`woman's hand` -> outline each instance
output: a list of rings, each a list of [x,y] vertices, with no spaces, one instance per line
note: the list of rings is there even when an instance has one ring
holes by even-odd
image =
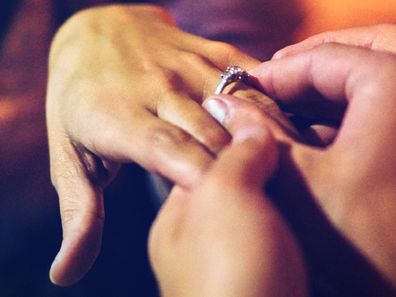
[[[165,10],[153,6],[133,5],[124,5],[91,9],[73,16],[60,30],[51,47],[47,108],[47,118],[52,180],[59,195],[64,237],[61,250],[51,268],[51,280],[60,285],[69,285],[81,278],[93,263],[100,249],[101,237],[104,215],[102,190],[115,174],[122,163],[136,162],[147,169],[159,173],[187,189],[196,183],[211,163],[214,157],[229,140],[229,134],[200,105],[206,94],[214,91],[221,72],[229,65],[237,64],[247,69],[258,65],[258,61],[247,56],[230,45],[206,40],[180,31]],[[259,103],[263,107],[278,115],[282,122],[286,122],[274,103],[257,91],[251,89],[235,93]]]
[[[277,145],[268,129],[259,121],[246,113],[236,113],[224,124],[233,137],[233,143],[222,151],[200,183],[187,191],[176,186],[162,207],[150,233],[149,245],[151,261],[163,296],[181,297],[194,296],[297,296],[307,296],[307,288],[304,265],[298,246],[282,217],[262,190],[276,170],[278,159]],[[218,117],[225,112],[220,103],[212,102],[205,107]]]

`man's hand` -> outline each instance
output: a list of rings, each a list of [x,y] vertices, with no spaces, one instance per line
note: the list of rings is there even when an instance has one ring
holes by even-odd
[[[311,49],[323,44],[330,43],[336,43],[365,48],[374,51],[396,53],[396,25],[390,24],[383,24],[373,26],[359,27],[321,33],[310,37],[296,44],[285,47],[274,54],[273,59],[279,59],[285,57],[294,55]],[[324,117],[316,120],[309,119],[309,125],[304,124],[299,130],[301,134],[305,136],[306,140],[311,144],[325,146],[332,142],[337,133],[337,125],[334,124],[333,118]],[[328,113],[338,114],[336,105]],[[325,108],[322,101],[317,103],[322,104],[321,109]],[[311,110],[316,107],[311,107]],[[309,110],[305,108],[307,112]]]
[[[285,47],[274,54],[273,59],[278,59],[304,52],[323,44],[330,43],[336,43],[353,46],[366,48],[374,51],[378,51],[396,53],[396,25],[390,24],[383,24],[373,26],[359,27],[321,33],[310,37],[298,43]],[[325,146],[332,142],[337,133],[337,127],[332,120],[323,117],[316,122],[311,119],[310,124],[301,126],[300,132],[306,139],[309,143],[321,146]],[[338,113],[334,109],[329,113]]]
[[[161,289],[162,296],[182,297],[193,296],[308,296],[303,261],[296,242],[283,219],[272,204],[262,189],[276,170],[278,159],[277,146],[271,134],[262,122],[250,117],[249,113],[236,113],[223,124],[234,138],[232,144],[223,150],[201,182],[189,190],[184,190],[179,187],[175,187],[160,211],[151,231],[149,243],[151,261]],[[226,112],[221,102],[211,101],[206,107],[219,118]]]
[[[340,128],[333,143],[324,149],[316,149],[284,137],[279,129],[274,131],[274,135],[282,144],[280,176],[287,176],[290,178],[277,181],[278,193],[297,195],[292,186],[297,181],[304,181],[307,189],[337,229],[396,287],[396,235],[394,224],[396,213],[396,157],[394,153],[396,121],[396,55],[362,48],[336,44],[326,44],[310,50],[283,58],[264,63],[250,73],[258,78],[260,87],[268,94],[277,100],[290,112],[309,119],[315,118],[339,122]],[[216,100],[221,100],[227,107],[229,117],[236,113],[247,113],[263,122],[272,123],[271,119],[251,106],[233,97],[219,95]],[[299,177],[293,179],[292,173],[284,173],[294,167]],[[281,197],[285,200],[293,203],[295,197]],[[340,111],[346,107],[344,114]]]
[[[362,47],[376,51],[386,51],[396,53],[396,25],[392,24],[382,24],[368,27],[360,27],[321,33],[310,37],[296,44],[288,46],[275,53],[273,58],[277,59],[303,52],[318,46],[319,45],[327,43],[337,43],[354,46]]]

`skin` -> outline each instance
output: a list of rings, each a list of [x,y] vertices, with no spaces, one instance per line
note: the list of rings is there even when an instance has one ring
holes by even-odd
[[[207,41],[184,33],[175,27],[170,17],[162,10],[149,6],[122,6],[85,11],[72,18],[58,33],[51,50],[47,110],[52,179],[59,195],[64,238],[60,252],[54,262],[50,274],[53,282],[60,285],[69,285],[80,279],[93,263],[99,251],[104,215],[102,190],[115,174],[121,163],[136,162],[148,169],[170,178],[185,190],[192,189],[212,163],[216,155],[230,140],[230,134],[212,119],[199,105],[205,96],[215,88],[220,73],[228,65],[237,64],[250,69],[259,63],[227,44]],[[294,145],[291,154],[305,177],[314,176],[308,183],[317,197],[326,189],[323,172],[328,164],[319,166],[313,171],[309,163],[321,153],[313,154],[302,146]],[[272,120],[266,120],[266,124],[270,126],[278,140],[291,143],[290,136],[278,125],[282,120],[277,123]],[[378,256],[368,256],[387,275],[393,274],[382,267],[388,256],[386,251]],[[335,218],[342,207],[333,208],[335,202],[331,201],[324,209],[333,213],[329,216]],[[254,101],[258,98],[268,102],[268,97],[255,94],[247,97]],[[322,116],[327,120],[340,121],[339,115],[334,117]],[[147,148],[158,147],[147,156]],[[174,56],[178,56],[185,63],[175,62]],[[186,65],[190,65],[191,72],[185,73]],[[267,94],[274,95],[268,90],[261,86]],[[269,104],[271,110],[280,111]],[[340,101],[341,106],[348,102]],[[133,85],[129,82],[140,82]]]
[[[396,185],[395,158],[393,152],[395,118],[386,110],[394,110],[396,104],[394,80],[396,76],[396,55],[365,48],[335,44],[326,44],[265,63],[250,72],[257,77],[262,89],[276,98],[287,108],[304,117],[332,118],[342,123],[333,142],[322,150],[296,141],[284,132],[268,114],[236,97],[225,95],[211,97],[204,102],[204,106],[234,137],[231,146],[222,153],[199,185],[190,191],[181,191],[176,187],[162,209],[151,231],[150,252],[152,262],[163,296],[200,296],[204,295],[251,296],[272,296],[278,294],[292,295],[288,286],[271,291],[277,284],[291,283],[279,280],[277,271],[285,275],[283,264],[285,260],[292,269],[295,279],[302,276],[296,251],[290,248],[293,244],[278,248],[286,252],[278,258],[273,254],[269,257],[265,257],[267,238],[275,245],[283,241],[267,229],[277,230],[282,224],[276,208],[268,200],[268,195],[262,196],[260,183],[256,183],[262,176],[262,170],[276,174],[270,168],[274,158],[279,155],[279,167],[276,175],[272,177],[275,187],[289,189],[289,194],[299,195],[292,185],[298,178],[289,172],[287,180],[283,179],[292,166],[297,169],[316,203],[335,227],[381,274],[392,285],[388,288],[376,288],[374,292],[386,296],[393,296],[396,274],[394,226]],[[318,92],[316,100],[326,105],[326,109],[311,109],[306,106],[312,104],[312,97],[306,97],[307,90],[313,88]],[[347,110],[342,114],[329,112],[329,107],[341,105]],[[294,203],[295,196],[284,197],[292,205],[296,205],[294,212],[299,212],[299,205]],[[286,233],[288,242],[295,242],[290,231],[274,232],[278,235]],[[271,130],[277,142],[278,150],[268,143],[274,142],[266,129]],[[256,267],[265,267],[272,281],[265,282],[270,278]],[[258,143],[267,144],[264,150]],[[262,207],[263,200],[270,208]],[[269,183],[266,177],[261,185]],[[275,193],[286,194],[278,189]],[[209,281],[216,278],[215,284]],[[268,258],[276,261],[266,262]],[[301,199],[301,208],[305,207]],[[293,291],[293,296],[299,295]]]
[[[300,53],[326,43],[337,43],[366,48],[375,51],[383,51],[392,53],[396,53],[396,26],[391,24],[383,24],[364,27],[359,27],[341,30],[324,32],[310,37],[298,43],[286,47],[275,53],[272,59],[278,59]],[[325,146],[333,141],[337,133],[337,127],[332,120],[327,117],[323,117],[313,122],[309,125],[300,129],[300,132],[309,143],[319,146]],[[333,108],[332,112],[337,113]]]
[[[232,145],[225,148],[204,176],[199,184],[189,190],[184,190],[176,186],[161,209],[150,232],[149,245],[150,257],[161,291],[161,297],[219,296],[238,296],[242,297],[267,296],[308,296],[303,260],[297,243],[283,218],[269,199],[268,195],[262,192],[262,186],[267,183],[276,170],[278,162],[278,150],[274,139],[267,128],[246,113],[240,113],[228,118],[224,125],[233,137]]]
[[[263,91],[272,96],[293,112],[305,117],[329,118],[331,107],[338,111],[339,106],[346,106],[345,113],[340,117],[334,112],[332,120],[341,122],[341,126],[332,144],[323,149],[317,149],[295,141],[282,135],[282,130],[274,130],[274,134],[283,149],[281,155],[280,179],[276,183],[279,194],[284,195],[285,204],[296,205],[291,197],[285,197],[289,194],[297,195],[292,185],[303,180],[304,186],[331,223],[395,288],[396,275],[394,218],[396,214],[396,202],[394,198],[396,194],[396,160],[393,150],[395,140],[396,118],[387,111],[396,109],[396,88],[394,84],[396,77],[396,56],[392,54],[359,47],[329,43],[292,55],[265,63],[250,72],[256,76]],[[247,113],[267,127],[271,120],[252,106],[229,96],[214,97],[228,107],[228,112],[223,122],[236,113]],[[320,102],[328,108],[309,108],[313,104]],[[313,88],[316,92],[315,102],[308,94]]]
[[[326,32],[312,36],[298,43],[286,47],[275,53],[273,58],[276,59],[296,54],[308,50],[325,43],[337,43],[367,48],[376,51],[385,51],[395,53],[396,51],[396,25],[390,24],[382,24],[368,27],[359,27],[335,31]]]
[[[51,47],[46,110],[49,142],[51,177],[59,197],[63,231],[63,240],[61,248],[51,268],[50,275],[52,282],[62,286],[71,285],[80,279],[92,265],[100,249],[104,218],[103,189],[115,175],[120,165],[124,163],[136,162],[145,168],[164,176],[186,189],[198,182],[219,151],[230,141],[230,134],[201,107],[202,100],[215,89],[221,72],[229,65],[237,64],[247,69],[257,66],[258,62],[228,44],[210,41],[182,32],[175,26],[171,17],[165,10],[153,6],[125,5],[98,8],[81,12],[70,19],[59,31]],[[234,94],[254,102],[278,119],[279,123],[293,131],[290,124],[273,101],[255,89],[240,89],[236,86],[232,86]]]

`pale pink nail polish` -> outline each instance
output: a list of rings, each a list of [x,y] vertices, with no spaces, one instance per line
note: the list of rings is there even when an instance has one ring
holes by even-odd
[[[215,119],[221,123],[224,123],[224,121],[228,111],[227,106],[225,103],[218,99],[214,98],[208,98],[203,104],[203,106]]]

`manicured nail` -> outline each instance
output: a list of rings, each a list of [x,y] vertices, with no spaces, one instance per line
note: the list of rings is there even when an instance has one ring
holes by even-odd
[[[216,98],[211,97],[211,98],[206,99],[204,103],[203,102],[203,107],[218,121],[223,124],[228,111],[227,109],[227,105],[222,101]]]

